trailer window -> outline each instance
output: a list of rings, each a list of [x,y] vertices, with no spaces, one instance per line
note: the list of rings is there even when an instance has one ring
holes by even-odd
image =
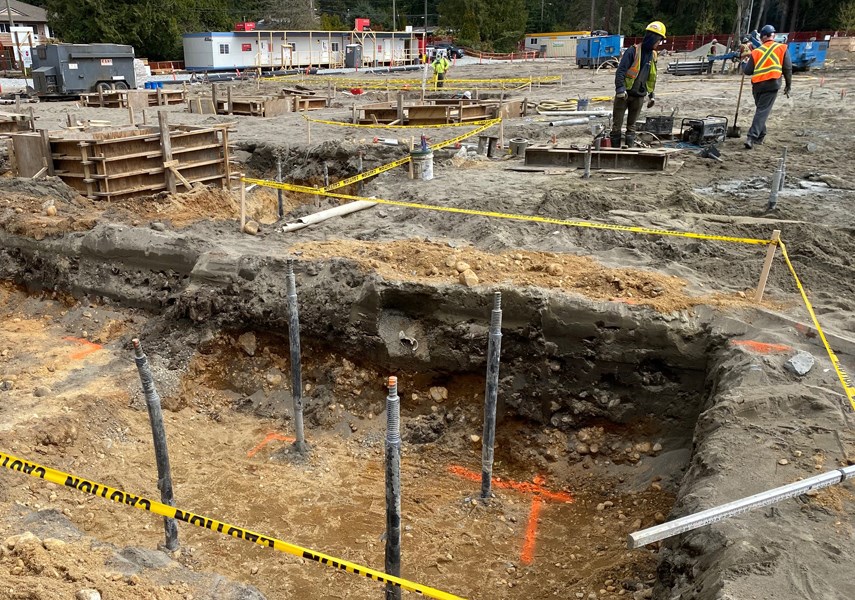
[[[220,44],[219,47],[219,52],[222,56],[223,55],[229,54],[229,45],[227,44]]]
[[[339,50],[339,42],[332,42],[331,45],[331,50],[334,52],[338,52]]]
[[[537,43],[537,38],[531,38],[531,40],[530,44],[532,45],[536,45]]]

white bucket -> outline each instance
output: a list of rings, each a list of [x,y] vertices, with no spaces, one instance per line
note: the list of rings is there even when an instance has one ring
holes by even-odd
[[[413,178],[423,180],[433,180],[433,154],[432,150],[425,151],[415,150],[411,152],[411,160],[413,167]]]

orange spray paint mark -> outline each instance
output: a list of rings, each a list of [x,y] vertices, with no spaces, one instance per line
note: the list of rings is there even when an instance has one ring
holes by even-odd
[[[536,494],[545,499],[560,502],[569,503],[573,503],[573,497],[569,494],[561,492],[554,492],[549,490],[541,485],[546,480],[540,475],[534,477],[533,482],[519,482],[508,480],[503,480],[496,476],[492,480],[492,486],[502,489],[512,489],[519,492],[525,493]],[[481,474],[467,469],[461,466],[453,465],[448,468],[451,473],[468,480],[477,482],[481,482]]]
[[[248,451],[247,455],[248,459],[252,457],[256,454],[268,444],[273,441],[295,442],[295,438],[283,435],[275,432],[271,432],[255,447]]]
[[[520,556],[520,563],[530,565],[533,559],[539,518],[543,503],[548,500],[566,503],[573,503],[573,497],[569,494],[562,492],[554,492],[544,487],[546,480],[542,475],[537,475],[532,478],[532,482],[519,482],[493,477],[492,486],[503,489],[511,489],[523,493],[533,495],[530,512]],[[480,474],[457,465],[452,465],[447,469],[454,475],[470,481],[481,482]]]
[[[752,340],[731,340],[731,345],[742,347],[759,354],[770,354],[778,352],[787,352],[792,350],[793,348],[787,345],[772,343],[765,343]]]
[[[78,360],[83,358],[90,354],[102,349],[102,345],[94,343],[82,338],[70,337],[63,337],[63,340],[75,342],[84,346],[85,348],[70,355],[71,360]]]
[[[538,522],[543,501],[539,496],[535,496],[532,501],[529,517],[526,529],[523,547],[520,556],[520,562],[525,565],[531,564],[533,560]]]

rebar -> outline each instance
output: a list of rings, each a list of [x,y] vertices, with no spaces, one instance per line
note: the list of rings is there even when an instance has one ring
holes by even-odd
[[[161,503],[171,506],[175,506],[170,464],[161,404],[161,400],[156,390],[153,378],[147,358],[142,349],[139,339],[134,338],[132,342],[134,350],[134,357],[140,378],[149,416],[153,439],[158,475],[158,481],[157,486],[161,493]],[[177,522],[172,518],[164,518],[165,548],[170,551],[175,551],[179,548]]]
[[[391,375],[388,380],[388,395],[386,401],[387,423],[385,446],[386,544],[385,549],[385,572],[400,578],[401,572],[401,488],[400,473],[401,451],[400,422],[400,399],[397,392],[397,378]],[[385,593],[386,600],[401,600],[401,588],[387,582]]]
[[[783,170],[783,159],[778,159],[778,166],[774,172],[772,177],[770,198],[767,207],[767,212],[776,209],[778,197],[781,187],[781,182]]]
[[[282,189],[278,189],[277,192],[278,208],[277,213],[280,220],[284,217],[284,193]],[[281,183],[283,175],[282,172],[282,157],[277,155],[277,182]]]
[[[492,474],[494,455],[496,420],[496,413],[501,345],[501,324],[502,320],[501,293],[495,291],[491,320],[488,345],[485,394],[484,425],[482,440],[482,471],[481,498],[484,502],[491,496]]]
[[[304,433],[301,370],[300,328],[298,303],[294,270],[293,265],[293,259],[287,259],[287,273],[286,277],[289,325],[289,336],[292,382],[293,413],[295,433],[295,439],[294,446],[299,453],[304,453],[306,449]]]

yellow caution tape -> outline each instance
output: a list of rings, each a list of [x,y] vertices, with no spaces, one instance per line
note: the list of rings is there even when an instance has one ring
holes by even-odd
[[[643,227],[560,219],[555,218],[450,207],[384,199],[373,197],[364,197],[330,192],[334,185],[325,189],[300,186],[272,181],[248,178],[242,178],[243,182],[260,186],[324,196],[346,200],[359,200],[400,207],[496,218],[542,223],[565,226],[628,232],[634,233],[665,236],[757,245],[768,245],[775,242],[771,239],[747,238],[648,228]],[[410,159],[406,158],[395,162],[402,164]],[[352,181],[345,180],[349,186]]]
[[[189,512],[89,480],[85,479],[7,454],[0,452],[0,466],[15,471],[62,486],[68,487],[87,494],[98,496],[116,503],[181,521],[189,524],[296,556],[301,558],[310,559],[325,565],[357,575],[363,576],[378,582],[391,584],[402,589],[440,600],[464,600],[460,597],[451,594],[354,563],[311,550],[200,515]]]
[[[840,381],[851,406],[855,411],[855,387],[852,386],[849,376],[843,368],[838,358],[832,349],[819,322],[813,307],[788,255],[784,242],[780,240],[779,245],[784,259],[800,293],[804,303]]]
[[[315,123],[345,127],[357,128],[380,129],[384,128],[389,129],[439,129],[481,125],[486,124],[494,124],[496,119],[485,119],[474,121],[455,123],[438,124],[416,125],[401,125],[379,124],[357,124],[346,122],[317,119],[310,118],[304,114],[303,117],[310,122]]]
[[[414,85],[421,86],[422,78],[379,79],[359,78],[338,78],[331,76],[308,76],[302,77],[296,74],[283,76],[266,77],[261,79],[268,81],[288,81],[297,80],[310,83],[325,82],[330,82],[340,87],[346,87],[350,86],[363,88],[373,85],[385,86],[402,85]],[[555,83],[560,82],[562,76],[550,75],[543,76],[508,78],[470,79],[456,79],[448,78],[443,81],[448,84],[470,85],[475,84],[502,84]]]
[[[328,195],[327,192],[351,185],[401,166],[410,162],[411,158],[409,155],[397,160],[342,180],[323,188],[317,188],[250,178],[242,178],[242,182],[268,187],[274,187],[288,191],[320,195]],[[450,139],[430,145],[430,149],[440,149],[457,143],[481,132],[501,122],[501,118],[497,118],[486,121],[480,127]]]

